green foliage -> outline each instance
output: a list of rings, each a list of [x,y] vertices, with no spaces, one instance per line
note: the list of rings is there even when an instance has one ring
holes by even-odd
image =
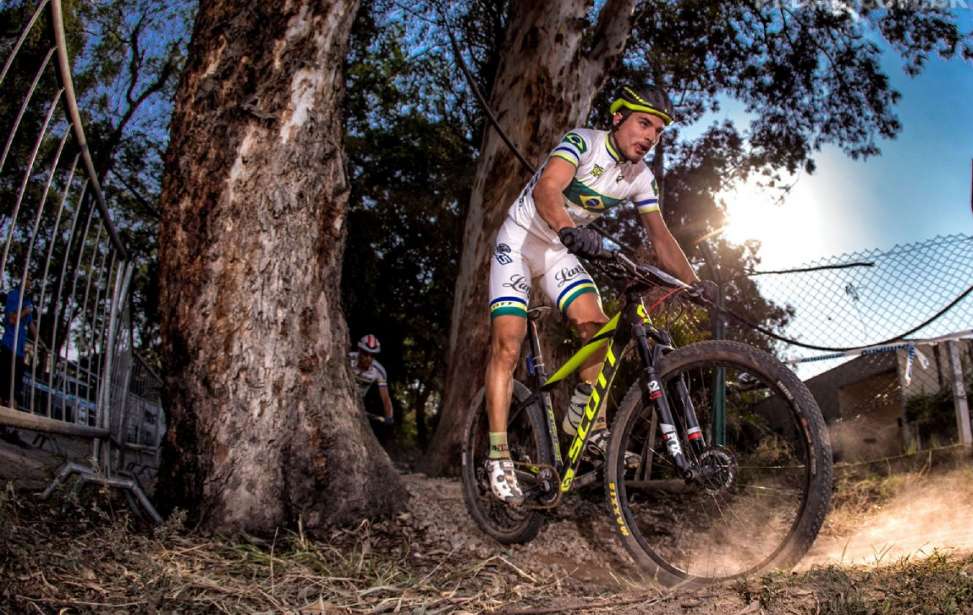
[[[372,10],[364,6],[356,21],[346,74],[348,97],[346,147],[351,184],[343,278],[343,303],[353,339],[370,332],[380,337],[383,351],[379,358],[388,371],[392,394],[406,415],[427,402],[432,392],[441,390],[453,288],[462,229],[462,207],[468,199],[474,151],[459,129],[454,110],[447,103],[449,91],[428,89],[432,69],[425,59],[411,59],[405,49],[402,26],[380,27]]]

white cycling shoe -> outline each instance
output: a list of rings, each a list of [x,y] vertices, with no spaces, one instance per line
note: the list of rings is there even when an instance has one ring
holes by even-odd
[[[489,480],[492,492],[495,497],[511,506],[520,506],[524,500],[524,496],[519,486],[514,469],[514,465],[511,459],[487,459],[487,469],[489,473]]]

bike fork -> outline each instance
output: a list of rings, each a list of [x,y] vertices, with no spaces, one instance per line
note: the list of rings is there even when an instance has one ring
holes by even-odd
[[[656,362],[653,351],[648,342],[648,335],[644,325],[639,324],[633,326],[633,332],[645,370],[643,376],[640,380],[640,385],[644,398],[654,403],[659,419],[659,427],[669,456],[682,477],[687,480],[691,480],[695,475],[694,469],[682,450],[671,409],[655,368]],[[701,437],[698,421],[694,421],[697,432]],[[655,349],[659,350],[661,355],[661,347],[656,345]],[[685,397],[688,401],[688,390]],[[680,390],[680,396],[684,391]]]

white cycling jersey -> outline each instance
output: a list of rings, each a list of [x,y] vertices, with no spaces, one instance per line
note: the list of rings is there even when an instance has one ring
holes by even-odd
[[[614,145],[609,132],[582,128],[576,128],[566,134],[548,156],[562,158],[576,167],[575,176],[563,193],[566,210],[576,225],[581,226],[590,223],[610,209],[631,201],[640,213],[659,211],[657,183],[644,161],[629,162],[620,155]],[[559,241],[556,233],[538,213],[531,193],[543,172],[543,166],[530,180],[508,212],[508,217],[532,233],[553,243]]]
[[[555,232],[537,212],[532,192],[543,171],[543,166],[527,184],[511,208],[497,236],[490,274],[490,318],[508,315],[526,317],[531,288],[534,280],[539,279],[544,292],[555,306],[564,313],[579,296],[598,292],[594,282],[577,258],[566,250]],[[566,134],[547,158],[558,157],[576,166],[576,174],[564,192],[564,206],[575,224],[581,226],[594,220],[611,208],[631,201],[640,213],[659,212],[657,188],[651,172],[643,161],[627,162],[616,150],[608,132],[581,128],[576,128]]]
[[[359,352],[353,351],[348,354],[350,364],[361,394],[364,398],[372,384],[377,384],[378,387],[383,388],[387,387],[387,379],[386,370],[378,361],[373,359],[371,364],[368,368],[363,370],[359,368],[358,363]]]

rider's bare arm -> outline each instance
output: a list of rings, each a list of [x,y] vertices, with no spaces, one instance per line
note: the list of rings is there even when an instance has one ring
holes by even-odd
[[[379,390],[380,395],[384,408],[385,416],[389,418],[393,417],[393,409],[390,397],[388,391],[387,387],[381,386],[380,385]]]
[[[641,214],[641,219],[658,258],[660,267],[688,284],[699,281],[685,254],[669,230],[660,211],[654,211],[649,213]]]
[[[565,160],[557,157],[550,157],[532,193],[537,211],[547,224],[556,232],[565,227],[575,226],[564,206],[563,192],[575,176],[576,167]]]

